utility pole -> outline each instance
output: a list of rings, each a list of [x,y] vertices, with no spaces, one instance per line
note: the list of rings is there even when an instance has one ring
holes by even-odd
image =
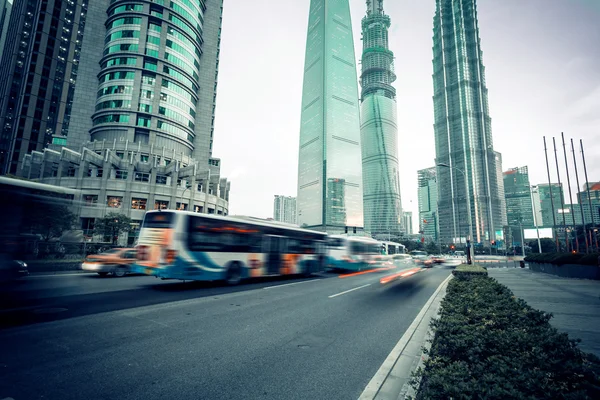
[[[576,226],[575,214],[573,208],[572,192],[570,182],[568,163],[565,140],[564,139],[564,132],[561,132],[561,136],[562,138],[564,155],[566,172],[570,203],[570,211],[572,218],[573,225],[573,229],[575,229],[575,235],[576,251],[579,252],[579,244]]]
[[[589,254],[590,250],[591,243],[588,243],[587,230],[584,213],[583,209],[583,205],[581,196],[580,185],[578,174],[575,152],[573,143],[573,139],[571,137],[571,149],[573,157],[574,166],[576,177],[577,190],[578,198],[578,202],[581,214],[582,222],[582,226],[585,240],[586,250],[586,254]],[[577,230],[576,233],[577,235]]]
[[[552,191],[552,184],[550,174],[549,164],[547,151],[546,140],[545,135],[543,139],[544,143],[544,148],[547,171],[549,190],[551,205],[553,221],[553,234],[555,237],[556,253],[560,252],[559,240],[556,228],[556,216]],[[538,192],[539,194],[539,187]]]

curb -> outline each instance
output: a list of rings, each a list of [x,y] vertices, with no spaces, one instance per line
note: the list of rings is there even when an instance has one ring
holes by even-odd
[[[433,337],[433,333],[429,328],[431,320],[438,314],[441,303],[446,293],[446,288],[453,275],[451,275],[441,283],[422,309],[373,377],[360,396],[358,400],[392,400],[405,399],[411,396],[414,398],[415,392],[411,385],[412,374],[418,367],[423,365],[425,357],[423,353],[423,347],[429,348],[431,344],[428,340]]]

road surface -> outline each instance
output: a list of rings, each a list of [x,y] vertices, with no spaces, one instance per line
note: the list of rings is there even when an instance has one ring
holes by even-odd
[[[0,399],[166,399],[356,399],[437,287],[451,273],[451,268],[434,267],[383,285],[380,279],[395,271],[381,271],[344,277],[333,274],[324,274],[308,279],[285,279],[251,282],[234,288],[215,284],[184,284],[177,281],[161,281],[151,277],[102,278],[92,275],[30,277],[11,292],[2,294],[9,301],[0,312]]]

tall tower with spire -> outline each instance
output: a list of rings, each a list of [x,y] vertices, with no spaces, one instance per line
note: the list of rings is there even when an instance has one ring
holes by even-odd
[[[503,182],[498,180],[497,165],[500,160],[493,146],[491,123],[488,102],[488,90],[486,84],[477,14],[476,0],[437,0],[433,28],[433,77],[434,127],[439,201],[438,206],[440,239],[446,243],[464,243],[469,239],[474,243],[486,244],[495,239],[502,231],[505,213],[502,209]]]
[[[383,12],[383,0],[367,0],[367,14],[362,20],[362,37],[363,43],[361,85],[361,134],[363,185],[363,199],[365,230],[376,237],[384,237],[399,236],[401,231],[402,210],[400,192],[398,152],[396,91],[392,84],[396,78],[393,65],[394,57],[393,52],[389,50],[388,31],[391,24],[390,17]]]

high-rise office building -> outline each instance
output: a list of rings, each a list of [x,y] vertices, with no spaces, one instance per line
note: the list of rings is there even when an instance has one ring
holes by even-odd
[[[0,61],[2,58],[6,37],[8,30],[10,18],[12,12],[13,0],[0,0]]]
[[[511,228],[522,226],[526,228],[530,228],[534,226],[534,217],[531,192],[528,171],[528,167],[523,167],[510,169],[504,172],[504,187],[507,211],[508,224]]]
[[[297,219],[296,218],[296,198],[291,196],[275,195],[274,200],[274,207],[273,218],[274,220],[291,224],[296,224]]]
[[[432,167],[418,171],[418,196],[419,218],[419,229],[422,234],[433,239],[436,243],[438,240],[438,210],[437,206],[438,200],[438,188],[436,176],[437,174],[436,167]]]
[[[402,223],[401,223],[403,231],[407,236],[413,234],[413,215],[412,211],[403,211],[402,216]]]
[[[382,0],[367,0],[367,14],[362,20],[362,38],[363,44],[361,84],[362,88],[361,99],[361,136],[363,179],[364,230],[374,235],[400,232],[402,209],[400,193],[398,154],[396,90],[392,85],[396,78],[393,67],[394,55],[389,49],[388,32],[391,22],[389,16],[384,13]]]
[[[52,143],[64,144],[66,133],[69,129],[69,118],[72,110],[74,89],[79,78],[78,70],[85,27],[87,19],[88,3],[82,0],[20,0],[12,4],[11,16],[6,27],[4,49],[0,66],[0,173],[18,174],[26,154],[32,151],[40,151]],[[97,47],[96,54],[102,51]]]
[[[348,0],[311,0],[306,45],[300,130],[297,207],[298,211],[298,224],[332,233],[343,233],[346,226],[363,228],[362,174],[357,74],[350,11]]]
[[[578,196],[578,201],[583,209],[585,221],[586,224],[593,224],[593,226],[600,226],[600,182],[591,182],[586,185],[584,184],[582,190]]]
[[[184,0],[154,1],[101,0],[87,4],[79,1],[60,2],[59,24],[52,26],[50,35],[43,33],[41,37],[47,54],[57,58],[46,65],[41,59],[33,63],[37,42],[33,42],[33,55],[28,52],[23,65],[41,75],[34,74],[34,91],[38,97],[37,103],[15,100],[21,111],[12,117],[22,119],[33,114],[33,125],[42,117],[42,126],[50,140],[39,141],[29,140],[30,145],[12,146],[30,153],[22,157],[14,150],[11,163],[21,175],[44,182],[79,188],[90,207],[82,207],[81,217],[83,230],[90,229],[95,219],[116,208],[138,221],[146,209],[185,209],[212,214],[228,215],[229,182],[220,176],[220,159],[212,157],[212,149],[222,21],[222,0],[190,2]],[[43,80],[48,66],[62,70],[61,61],[66,65],[64,84],[53,86]],[[53,108],[56,88],[58,97],[56,129],[49,130],[46,116]],[[23,83],[18,88],[26,94],[33,89]],[[42,114],[32,111],[38,105],[44,105]],[[2,108],[4,119],[11,102]],[[18,68],[20,54],[13,57]],[[19,130],[14,137],[19,144]],[[50,44],[57,46],[50,52]]]
[[[473,235],[472,242],[484,243],[495,239],[495,233],[502,228],[502,205],[492,138],[491,121],[488,106],[488,96],[481,50],[475,0],[436,0],[433,36],[434,129],[435,133],[437,173],[439,200],[439,228],[441,241],[449,243],[463,241],[469,236],[468,210],[470,210]]]
[[[562,184],[552,183],[551,185],[547,184],[537,184],[537,191],[539,194],[540,202],[541,222],[540,226],[546,227],[561,226],[563,225],[562,212],[558,211],[563,209],[564,194]]]
[[[504,182],[504,176],[502,166],[502,157],[501,152],[495,151],[496,169],[496,176],[498,184],[498,193],[500,197],[501,207],[501,220],[502,226],[496,227],[496,236],[503,231],[502,228],[508,224],[507,219],[507,211],[505,195]]]

